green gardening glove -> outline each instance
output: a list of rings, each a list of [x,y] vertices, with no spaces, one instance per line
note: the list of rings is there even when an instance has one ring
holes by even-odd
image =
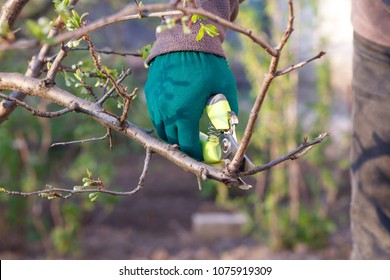
[[[178,144],[181,150],[196,160],[203,161],[202,149],[199,137],[199,122],[203,112],[204,108],[209,97],[218,93],[224,94],[228,101],[232,110],[238,115],[238,103],[236,83],[232,72],[229,67],[225,58],[210,54],[198,52],[187,52],[175,52],[161,55],[156,57],[151,63],[149,70],[148,79],[145,86],[145,93],[148,110],[153,123],[158,134],[161,139],[171,144]]]

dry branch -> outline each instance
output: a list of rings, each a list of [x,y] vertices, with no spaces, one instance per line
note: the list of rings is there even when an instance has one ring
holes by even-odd
[[[239,175],[242,176],[254,175],[255,174],[270,169],[275,166],[285,161],[290,160],[295,160],[305,155],[313,146],[318,144],[322,142],[326,137],[331,135],[327,132],[321,134],[316,138],[312,141],[308,142],[306,138],[304,140],[302,144],[297,147],[293,150],[282,156],[274,160],[273,160],[266,164],[259,166],[258,166],[247,172],[240,173]]]
[[[51,118],[58,117],[65,114],[76,110],[76,105],[74,104],[70,106],[72,107],[67,108],[54,112],[44,112],[36,109],[21,101],[17,99],[4,94],[0,93],[0,97],[4,99],[14,103],[24,108],[32,113],[33,115],[44,118]]]
[[[81,144],[89,142],[101,141],[106,139],[110,137],[110,132],[108,128],[106,135],[105,133],[105,135],[101,137],[85,139],[81,140],[70,141],[64,142],[60,142],[51,144],[50,147],[61,146],[63,146],[73,144]]]

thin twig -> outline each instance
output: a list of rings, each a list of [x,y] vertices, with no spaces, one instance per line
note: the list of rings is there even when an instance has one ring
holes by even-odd
[[[240,173],[239,176],[244,176],[253,175],[260,172],[267,170],[285,161],[290,160],[295,160],[305,155],[313,146],[322,142],[325,138],[326,137],[330,135],[328,132],[327,132],[320,134],[318,137],[308,143],[306,138],[304,142],[293,150],[282,156],[266,164],[256,167],[251,170],[247,172]]]
[[[148,146],[146,149],[146,155],[145,157],[143,170],[142,172],[137,186],[133,191],[129,192],[128,191],[128,195],[132,195],[138,192],[143,188],[148,170],[149,170],[149,166],[150,162],[153,152]]]
[[[280,52],[284,47],[289,39],[291,35],[294,30],[294,18],[295,20],[293,1],[291,0],[289,0],[288,4],[289,6],[289,18],[287,26],[285,31],[277,47],[277,50]]]
[[[40,111],[30,106],[24,102],[10,96],[0,93],[0,98],[13,102],[19,106],[20,106],[31,112],[33,115],[44,118],[50,118],[57,117],[76,110],[77,108],[78,107],[76,103],[72,103],[71,107],[67,108],[54,112],[48,112]]]
[[[57,55],[56,56],[51,66],[48,71],[46,78],[49,81],[53,84],[54,84],[56,75],[60,67],[63,60],[66,56],[67,54],[68,48],[63,45],[62,45],[61,49]]]
[[[108,127],[107,128],[107,132],[109,141],[109,145],[110,151],[113,147],[113,142],[111,129]]]
[[[301,68],[307,64],[313,61],[314,60],[319,59],[327,53],[323,51],[321,51],[321,52],[312,58],[297,64],[291,66],[283,70],[280,70],[276,72],[276,76],[281,76],[289,73],[293,71],[294,70]]]
[[[128,56],[142,57],[141,56],[141,54],[137,52],[121,52],[110,50],[100,49],[96,49],[95,47],[94,51],[97,53],[105,54],[110,55]],[[77,47],[79,48],[73,48],[69,50],[71,51],[88,51],[91,49],[88,47]]]
[[[110,135],[110,133],[108,130],[107,132],[104,136],[100,137],[94,138],[85,139],[72,141],[66,142],[60,142],[51,144],[50,147],[61,146],[73,144],[81,144],[89,142],[100,141],[107,139]]]
[[[144,186],[144,185],[150,162],[153,152],[150,148],[146,148],[146,154],[142,173],[141,173],[138,184],[133,190],[125,192],[116,191],[112,191],[105,189],[103,184],[99,178],[97,181],[97,188],[91,189],[75,189],[57,188],[47,185],[47,189],[29,192],[13,191],[8,190],[4,188],[0,188],[0,192],[10,195],[15,196],[21,196],[26,197],[35,195],[42,196],[46,195],[52,198],[56,198],[67,199],[76,194],[95,193],[102,193],[111,195],[116,196],[132,196],[139,192]]]
[[[39,41],[34,39],[30,40],[25,39],[21,39],[11,43],[4,43],[0,44],[0,52],[10,51],[17,50],[31,49],[36,47],[40,46]]]
[[[89,50],[95,66],[102,74],[106,76],[109,81],[110,79],[110,81],[117,92],[123,99],[128,99],[129,97],[127,96],[126,89],[120,84],[118,84],[112,76],[103,66],[98,56],[95,51],[94,45],[89,36],[90,35],[84,35],[84,38],[87,42],[89,46]]]
[[[124,126],[123,125],[127,119],[128,113],[129,110],[133,99],[134,99],[138,91],[138,88],[135,88],[128,98],[124,99],[123,109],[122,114],[119,120],[120,124],[120,126]]]
[[[114,91],[115,89],[113,86],[108,92],[104,94],[96,104],[100,105],[101,106],[111,95]],[[132,69],[130,68],[125,71],[122,71],[121,75],[119,77],[116,82],[117,83],[119,84],[123,82],[124,79],[132,73]]]
[[[130,106],[130,99],[124,99],[123,109],[122,114],[119,120],[120,126],[124,126],[123,125],[127,119],[128,113]]]

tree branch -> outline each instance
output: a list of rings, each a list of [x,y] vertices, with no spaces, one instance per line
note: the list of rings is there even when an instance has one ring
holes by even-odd
[[[94,51],[97,53],[100,53],[110,55],[114,54],[112,55],[126,56],[130,56],[141,57],[141,54],[137,52],[121,52],[105,49],[96,49],[95,47]],[[89,51],[90,49],[89,47],[85,47],[85,48],[80,47],[78,48],[73,48],[68,51]]]
[[[28,68],[25,74],[28,77],[38,77],[44,65],[45,60],[51,50],[51,46],[48,44],[44,44],[40,50],[37,56],[33,57],[28,66]],[[0,104],[0,124],[7,120],[8,116],[14,111],[16,107],[16,103],[7,100],[3,100]],[[13,91],[10,96],[21,101],[23,101],[26,95],[25,93],[18,91]],[[48,38],[54,38],[58,33],[58,29],[54,28],[48,33]],[[79,0],[71,0],[71,5],[76,5]]]
[[[40,111],[17,99],[6,95],[1,93],[0,94],[0,98],[2,98],[9,101],[14,103],[24,108],[32,113],[33,115],[44,118],[50,118],[57,117],[76,110],[77,107],[76,104],[71,105],[69,108],[67,108],[54,112],[46,112]]]
[[[246,176],[251,175],[270,169],[275,166],[285,161],[290,160],[295,160],[305,155],[313,146],[322,142],[325,138],[326,137],[330,135],[328,132],[324,132],[326,133],[321,134],[316,138],[308,143],[307,138],[304,139],[304,142],[293,150],[282,156],[281,157],[261,166],[256,167],[251,170],[247,172],[240,173],[239,175],[242,176]]]
[[[64,142],[62,142],[54,143],[50,145],[50,148],[57,146],[63,146],[73,144],[81,144],[89,142],[101,141],[106,139],[110,137],[109,128],[107,132],[104,136],[101,137],[79,140]]]
[[[255,128],[255,125],[261,108],[270,86],[272,82],[276,76],[277,69],[282,50],[289,38],[293,31],[294,16],[294,12],[292,0],[289,0],[289,19],[287,27],[276,49],[276,55],[271,57],[270,65],[267,73],[265,77],[259,93],[251,110],[248,122],[243,136],[241,140],[237,151],[234,157],[231,162],[226,168],[226,172],[230,174],[234,174],[238,172],[237,171],[244,157],[246,151],[248,147]]]
[[[276,76],[281,76],[289,73],[297,69],[301,68],[307,64],[317,59],[319,59],[327,53],[323,51],[321,51],[321,52],[312,58],[294,65],[292,65],[289,67],[283,70],[280,70],[275,73]]]
[[[55,78],[59,68],[60,68],[62,62],[66,56],[68,51],[66,47],[64,46],[62,46],[60,51],[59,52],[55,57],[55,58],[48,71],[46,78],[49,83],[54,84],[55,82]]]
[[[170,145],[150,135],[150,133],[127,121],[121,126],[119,118],[106,111],[97,104],[83,99],[55,86],[47,87],[39,80],[34,78],[28,77],[18,73],[4,73],[0,72],[0,89],[7,90],[16,90],[27,93],[33,96],[38,96],[64,107],[78,106],[76,111],[89,116],[105,127],[110,128],[136,141],[147,149],[157,153],[166,158],[186,171],[189,171],[202,178],[213,179],[224,183],[233,187],[238,187],[243,184],[236,175],[225,174],[222,170],[216,168],[195,160],[180,151],[176,146]]]
[[[109,91],[104,94],[96,103],[97,104],[100,106],[110,97],[115,90],[115,89],[113,86]],[[131,74],[132,70],[131,68],[130,68],[125,71],[122,70],[122,72],[116,82],[116,83],[120,84],[125,78]]]
[[[13,41],[14,39],[14,35],[11,31],[18,17],[22,10],[29,0],[8,0],[3,6],[1,10],[0,19],[0,36],[8,40]]]

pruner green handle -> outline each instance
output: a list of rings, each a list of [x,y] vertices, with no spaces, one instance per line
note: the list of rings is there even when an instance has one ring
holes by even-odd
[[[238,118],[231,109],[226,97],[222,94],[218,94],[209,98],[205,106],[205,110],[213,126],[213,129],[209,131],[209,135],[200,132],[200,138],[204,161],[209,164],[213,164],[218,163],[224,160],[228,162],[233,158],[238,149],[238,145],[235,130],[235,126],[238,122]],[[247,171],[253,169],[254,165],[245,154],[238,171]],[[238,187],[245,190],[250,189],[251,185],[246,184],[242,179],[238,178],[240,183]]]
[[[202,146],[203,157],[205,162],[211,164],[217,163],[223,160],[231,160],[234,156],[238,149],[238,145],[235,130],[235,126],[238,122],[238,119],[234,112],[232,111],[226,98],[223,94],[216,94],[208,99],[205,108],[205,110],[213,126],[213,129],[209,131],[209,135],[200,132],[200,138]],[[239,169],[241,171],[247,171],[254,167],[254,165],[245,154]]]
[[[230,114],[232,111],[228,102],[226,98],[223,94],[216,94],[208,99],[207,103],[205,107],[205,110],[213,126],[218,130],[226,131],[230,129],[230,125],[229,121],[230,117]]]
[[[231,110],[230,106],[226,98],[223,94],[217,94],[210,97],[207,102],[205,107],[205,111],[211,122],[211,123],[217,131],[228,131],[232,128],[229,122]],[[222,154],[221,147],[218,135],[212,135],[214,134],[207,135],[204,133],[200,132],[200,139],[202,146],[202,150],[205,163],[213,164],[218,163],[222,161]]]

